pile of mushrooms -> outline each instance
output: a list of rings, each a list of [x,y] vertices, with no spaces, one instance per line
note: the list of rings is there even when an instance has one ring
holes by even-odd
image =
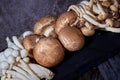
[[[118,0],[85,0],[80,3],[76,5],[71,5],[68,9],[68,11],[74,11],[78,17],[78,24],[80,24],[76,27],[80,28],[81,32],[82,30],[83,35],[87,36],[91,36],[95,33],[95,29],[99,29],[101,30],[108,31],[116,33],[120,33],[120,14],[119,16],[120,12],[120,1]]]
[[[68,9],[68,11],[61,14],[58,18],[52,15],[48,15],[43,17],[40,19],[35,23],[33,31],[27,31],[25,32],[18,38],[15,36],[12,37],[13,42],[7,37],[6,39],[8,47],[4,51],[0,53],[0,72],[1,80],[39,80],[43,78],[49,79],[53,79],[54,73],[47,68],[53,67],[61,63],[64,58],[65,54],[65,50],[71,51],[75,51],[80,50],[84,47],[85,41],[85,36],[91,36],[95,34],[95,30],[98,29],[106,31],[110,31],[116,33],[120,33],[120,5],[120,1],[116,0],[85,0],[80,3],[76,5],[71,5]],[[33,60],[37,61],[35,62],[31,61]]]
[[[48,69],[44,67],[42,67],[42,66],[35,63],[30,62],[30,56],[29,58],[27,50],[23,47],[23,46],[20,41],[20,39],[19,39],[15,36],[12,37],[13,43],[7,36],[6,40],[7,42],[8,48],[4,50],[4,51],[0,53],[0,72],[1,80],[39,80],[43,78],[50,79],[52,79],[54,75],[54,73]],[[32,34],[30,33],[32,32],[28,31],[24,33],[24,37],[26,35]]]

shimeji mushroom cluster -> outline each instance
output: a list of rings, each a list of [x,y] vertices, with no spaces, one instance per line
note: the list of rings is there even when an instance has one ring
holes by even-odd
[[[40,80],[41,78],[52,79],[54,75],[51,71],[46,68],[57,66],[64,58],[65,53],[64,52],[65,50],[74,51],[82,49],[85,43],[85,39],[84,36],[91,36],[95,34],[95,30],[98,29],[109,31],[116,33],[120,33],[120,5],[119,6],[120,2],[119,0],[85,0],[80,3],[76,5],[71,5],[68,9],[68,11],[60,15],[58,18],[52,15],[48,15],[43,17],[36,22],[34,26],[33,32],[31,31],[26,31],[23,35],[19,37],[19,39],[15,36],[12,37],[13,43],[7,36],[6,40],[8,45],[8,48],[0,54],[0,75],[2,76],[2,80],[10,79],[15,80]],[[32,63],[31,64],[30,59],[34,59],[38,63]]]
[[[79,24],[78,26],[81,30],[84,35],[86,36],[90,36],[94,34],[94,30],[97,29],[105,30],[106,31],[110,31],[116,33],[120,33],[120,27],[119,29],[120,25],[120,1],[118,0],[85,0],[80,3],[76,5],[71,5],[68,10],[69,11],[74,11],[78,16],[78,20]]]
[[[20,40],[33,33],[30,31],[26,31],[19,39],[15,36],[12,37],[13,42],[7,37],[6,39],[8,47],[8,48],[4,50],[4,51],[0,53],[0,72],[1,80],[39,80],[43,78],[50,79],[52,79],[54,75],[53,72],[52,72],[46,68],[34,63],[32,63],[30,62],[30,58],[28,57],[28,53],[26,49],[23,46],[20,41]]]

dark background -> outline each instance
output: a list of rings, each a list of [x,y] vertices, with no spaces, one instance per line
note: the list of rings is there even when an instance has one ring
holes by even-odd
[[[7,47],[5,39],[7,36],[11,38],[14,35],[19,37],[24,31],[28,30],[32,30],[35,23],[38,19],[46,15],[50,14],[58,16],[62,13],[66,11],[69,5],[70,6],[72,4],[76,4],[80,2],[82,0],[0,0],[0,51],[1,51]],[[103,62],[107,60],[117,54],[120,53],[120,34],[116,34],[114,33],[97,30],[95,35],[91,37],[86,37],[86,43],[83,49],[78,51],[72,52],[70,52],[66,51],[66,55],[64,61],[59,65],[51,69],[55,72],[56,76],[55,75],[54,80],[76,80],[80,77],[79,76],[97,66]]]

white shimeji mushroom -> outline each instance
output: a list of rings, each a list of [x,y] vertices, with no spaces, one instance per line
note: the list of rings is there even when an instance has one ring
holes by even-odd
[[[19,55],[19,51],[18,50],[14,50],[13,49],[12,54],[14,57],[18,57]]]
[[[28,54],[27,50],[23,49],[21,51],[20,49],[20,54],[22,58],[29,56],[28,55]]]
[[[29,57],[24,57],[23,60],[25,63],[29,63],[30,59]]]
[[[19,50],[19,47],[18,47],[12,42],[11,41],[8,36],[6,39],[8,47],[16,50]]]
[[[37,64],[29,64],[30,67],[39,77],[48,79],[52,79],[54,75],[54,73],[49,70],[48,69],[41,66]]]
[[[7,60],[4,54],[4,51],[0,53],[0,62],[5,61]]]
[[[15,62],[15,57],[11,55],[9,57],[8,55],[7,62],[10,64],[14,64]]]
[[[12,39],[15,45],[20,48],[23,49],[24,49],[22,45],[16,36],[13,36]]]
[[[27,77],[22,74],[12,70],[7,70],[7,72],[5,73],[12,75],[13,75],[21,79],[22,80],[29,80]]]
[[[5,70],[9,68],[9,66],[8,62],[4,61],[3,60],[0,64],[0,68],[3,70]]]
[[[12,55],[13,49],[12,48],[8,48],[6,49],[5,49],[4,53],[5,57],[7,57],[11,55]]]
[[[35,80],[39,80],[39,77],[37,76],[36,75],[29,67],[28,64],[26,64],[21,58],[20,63],[19,65],[18,63],[18,66],[30,74],[31,74],[31,78],[32,76]]]

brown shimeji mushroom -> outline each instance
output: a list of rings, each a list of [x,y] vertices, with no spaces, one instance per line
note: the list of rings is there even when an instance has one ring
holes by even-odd
[[[63,47],[57,39],[49,37],[45,38],[43,38],[38,41],[40,42],[38,42],[33,50],[35,60],[41,65],[45,67],[51,67],[55,66],[61,62],[63,60],[64,56],[64,48]]]
[[[95,28],[94,30],[95,27],[91,24],[87,22],[85,23],[85,27],[81,27],[81,32],[82,30],[83,35],[87,36],[91,36],[95,34]]]

